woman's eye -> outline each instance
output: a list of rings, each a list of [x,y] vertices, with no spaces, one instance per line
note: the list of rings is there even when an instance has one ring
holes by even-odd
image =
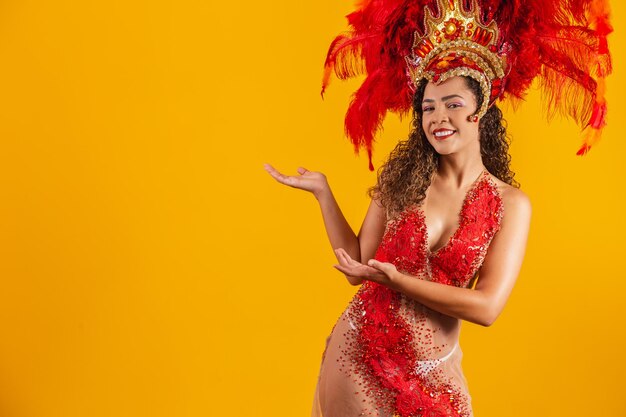
[[[452,103],[448,106],[451,108],[456,108],[462,106],[458,103]]]
[[[423,108],[422,111],[425,112],[430,111],[434,108],[430,107],[425,107],[427,108]]]

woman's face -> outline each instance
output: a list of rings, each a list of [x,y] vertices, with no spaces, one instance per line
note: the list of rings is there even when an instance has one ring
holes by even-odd
[[[429,82],[425,88],[422,104],[422,126],[427,138],[430,143],[439,154],[449,154],[457,152],[469,145],[477,146],[480,150],[478,121],[474,122],[468,121],[468,116],[473,115],[477,107],[476,98],[471,90],[467,86],[464,78],[454,76],[439,84]]]

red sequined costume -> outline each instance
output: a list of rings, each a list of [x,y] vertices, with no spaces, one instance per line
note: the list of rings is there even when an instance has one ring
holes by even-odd
[[[400,293],[371,281],[364,281],[344,312],[339,318],[327,340],[315,393],[312,417],[341,417],[364,416],[390,417],[426,416],[431,417],[472,416],[471,399],[461,365],[462,352],[459,346],[460,319],[439,313]],[[393,263],[400,272],[447,285],[469,287],[483,261],[492,238],[499,229],[503,212],[502,200],[496,185],[487,170],[483,170],[467,191],[459,217],[459,226],[445,245],[433,252],[428,248],[428,233],[421,205],[413,205],[388,221],[382,241],[375,254],[375,260]]]

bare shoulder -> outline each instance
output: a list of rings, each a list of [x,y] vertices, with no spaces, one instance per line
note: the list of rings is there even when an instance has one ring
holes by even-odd
[[[505,217],[507,212],[512,212],[526,216],[530,216],[531,210],[531,204],[530,199],[525,192],[502,181],[489,173],[490,178],[497,187],[502,200]]]

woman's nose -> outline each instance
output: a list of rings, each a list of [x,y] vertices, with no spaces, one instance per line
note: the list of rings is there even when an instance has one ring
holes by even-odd
[[[436,124],[449,121],[448,120],[447,111],[446,113],[445,108],[439,108],[434,110],[434,111],[432,115],[433,117],[431,123]]]

